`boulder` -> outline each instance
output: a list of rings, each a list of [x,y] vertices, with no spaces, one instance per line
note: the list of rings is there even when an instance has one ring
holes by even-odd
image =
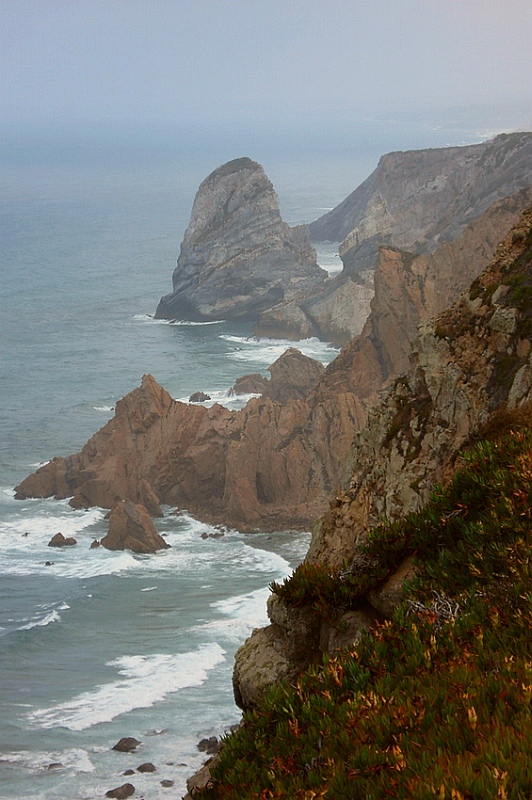
[[[325,367],[322,363],[303,354],[297,349],[292,347],[286,350],[268,369],[271,375],[271,379],[267,384],[263,392],[263,396],[284,404],[290,399],[304,399],[310,390],[314,388],[325,371]]]
[[[173,291],[162,298],[156,311],[156,318],[197,320],[212,320],[229,319],[255,322],[261,312],[288,298],[303,297],[323,286],[328,274],[319,267],[305,226],[289,227],[281,218],[277,196],[261,165],[248,158],[239,158],[223,165],[210,174],[200,185],[194,201],[190,221],[185,233],[176,267],[172,277]]]
[[[156,771],[156,768],[154,764],[150,762],[146,762],[137,767],[137,771],[140,773],[152,773]]]
[[[189,398],[189,402],[194,403],[199,403],[209,401],[211,400],[211,397],[207,394],[201,391],[194,392]]]
[[[111,512],[109,519],[109,527],[108,534],[101,541],[101,545],[109,550],[131,550],[137,553],[153,553],[161,549],[165,549],[170,547],[167,543],[157,532],[150,516],[144,506],[133,503],[127,499],[119,502]]]
[[[229,396],[248,394],[262,394],[268,384],[269,379],[258,373],[251,373],[238,378],[233,386],[229,391]]]
[[[130,783],[126,783],[122,785],[111,790],[107,791],[105,796],[109,798],[114,798],[117,800],[124,800],[127,798],[132,796],[135,792],[135,787]]]
[[[124,752],[128,753],[133,752],[141,745],[141,742],[133,737],[123,737],[114,745],[112,749],[119,752]]]
[[[60,532],[54,535],[50,541],[49,540],[48,546],[53,547],[59,547],[72,546],[77,544],[77,540],[73,537],[66,537]]]

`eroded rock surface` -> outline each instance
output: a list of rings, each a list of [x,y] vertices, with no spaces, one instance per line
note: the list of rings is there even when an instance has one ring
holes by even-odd
[[[101,545],[108,550],[130,550],[137,553],[153,553],[159,550],[171,547],[157,531],[147,510],[141,504],[133,504],[128,498],[116,504],[110,514],[108,534],[101,541]]]
[[[494,241],[518,216],[525,194],[501,201],[470,225],[456,244],[444,245],[431,255],[414,257],[389,247],[382,250],[375,279],[376,291],[372,310],[362,334],[343,348],[339,356],[325,368],[291,349],[271,367],[272,379],[264,385],[263,396],[251,399],[242,411],[232,411],[216,404],[211,407],[178,403],[150,376],[143,377],[142,385],[117,403],[114,417],[74,456],[54,459],[18,485],[16,497],[72,497],[71,504],[78,508],[93,505],[110,508],[126,498],[147,507],[152,515],[160,512],[160,502],[187,508],[201,519],[247,529],[275,530],[290,527],[308,528],[325,510],[330,496],[342,482],[354,433],[362,428],[384,382],[391,380],[406,367],[408,342],[414,341],[417,324],[441,309],[441,297],[455,298],[467,277],[477,275],[495,246]],[[514,312],[499,306],[489,325],[501,335],[515,327]],[[526,340],[515,345],[526,355]]]
[[[197,320],[231,319],[256,322],[261,312],[287,300],[296,300],[312,293],[325,283],[327,275],[317,264],[315,249],[311,246],[306,226],[289,227],[281,218],[277,196],[262,167],[247,157],[223,164],[202,182],[195,197],[190,221],[184,236],[178,261],[172,277],[174,291],[161,299],[155,315],[159,318]]]
[[[348,566],[364,568],[364,556],[360,548],[369,530],[385,518],[392,521],[425,504],[435,483],[445,483],[455,469],[458,451],[501,406],[512,408],[532,402],[532,206],[502,242],[489,266],[449,310],[422,324],[415,344],[411,369],[389,386],[378,405],[370,412],[367,426],[355,435],[346,483],[330,502],[330,508],[315,528],[306,561],[322,564],[335,572]],[[236,653],[234,674],[235,700],[244,708],[254,707],[272,684],[284,679],[293,680],[300,670],[333,649],[352,645],[363,630],[377,619],[390,618],[401,600],[404,582],[414,575],[414,563],[408,558],[386,581],[370,590],[357,610],[342,618],[345,625],[331,628],[325,620],[317,620],[313,607],[290,608],[278,595],[272,595],[267,606],[272,625],[256,631]],[[316,649],[317,630],[320,642]]]

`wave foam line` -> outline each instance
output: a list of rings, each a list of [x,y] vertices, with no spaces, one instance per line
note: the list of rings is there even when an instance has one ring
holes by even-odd
[[[166,695],[177,692],[182,689],[202,685],[207,678],[209,671],[225,660],[225,651],[216,643],[200,646],[196,651],[173,655],[163,654],[124,656],[109,662],[107,666],[117,667],[121,678],[116,681],[99,686],[93,691],[83,693],[69,701],[47,709],[38,710],[28,715],[29,722],[33,726],[47,729],[61,727],[74,731],[81,731],[101,723],[109,722],[116,717],[139,708],[147,708],[164,699]]]

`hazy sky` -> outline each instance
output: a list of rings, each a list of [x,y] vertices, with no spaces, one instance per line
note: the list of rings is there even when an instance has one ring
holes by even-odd
[[[373,115],[392,112],[508,102],[532,111],[532,0],[0,0],[0,115],[3,123],[86,120],[182,123],[253,124],[262,121]]]

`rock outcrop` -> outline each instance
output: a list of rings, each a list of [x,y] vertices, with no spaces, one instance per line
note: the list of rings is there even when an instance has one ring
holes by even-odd
[[[371,411],[366,427],[355,435],[345,487],[330,501],[330,508],[315,527],[306,563],[323,565],[335,573],[347,567],[350,571],[368,569],[361,547],[369,530],[383,519],[394,520],[425,505],[435,483],[445,483],[455,470],[458,452],[501,407],[513,409],[532,402],[532,206],[497,249],[490,265],[452,307],[420,326],[409,371],[391,384],[379,404]],[[413,563],[408,559],[384,584],[370,590],[358,612],[360,619],[346,620],[341,640],[335,639],[326,620],[316,620],[316,611],[309,607],[290,608],[277,596],[272,596],[267,607],[272,625],[254,632],[236,654],[234,675],[235,699],[244,708],[255,706],[272,683],[295,677],[299,671],[339,645],[348,647],[373,619],[390,617],[400,601],[404,581],[413,575]]]
[[[132,503],[128,498],[116,504],[110,514],[108,534],[101,541],[101,545],[109,550],[130,550],[134,552],[147,554],[171,547],[157,531],[148,512],[144,506]]]
[[[151,514],[160,513],[160,502],[186,508],[203,520],[225,523],[246,530],[310,526],[326,507],[329,496],[341,483],[354,432],[361,429],[384,381],[393,379],[404,368],[407,343],[414,338],[416,323],[439,310],[440,296],[453,298],[467,279],[482,270],[497,238],[517,217],[525,195],[500,202],[466,229],[459,243],[444,245],[434,255],[415,258],[388,248],[382,251],[376,278],[376,291],[372,312],[362,335],[344,348],[339,356],[323,371],[321,366],[290,349],[271,369],[272,377],[260,397],[251,399],[242,411],[232,411],[216,404],[209,408],[175,402],[151,376],[144,376],[141,386],[117,403],[114,418],[89,440],[81,452],[67,458],[56,458],[17,486],[17,497],[42,496],[72,497],[71,504],[77,507],[95,505],[110,508],[124,498],[146,506]]]
[[[372,267],[379,246],[388,245],[416,253],[433,252],[441,243],[455,241],[466,226],[495,202],[532,185],[532,131],[500,135],[490,141],[475,145],[389,153],[381,158],[375,171],[350,195],[330,212],[309,225],[312,240],[342,241],[341,254],[345,272],[355,274],[368,267]]]
[[[289,227],[281,218],[277,196],[262,167],[247,157],[223,164],[203,181],[195,197],[190,221],[186,231],[173,277],[173,292],[161,299],[156,312],[156,318],[197,320],[232,320],[257,321],[261,312],[287,300],[295,300],[309,295],[323,286],[328,274],[317,265],[315,249],[311,246],[306,226]]]
[[[309,225],[313,241],[328,240],[340,242],[339,251],[344,267],[342,273],[332,279],[318,293],[301,303],[297,315],[292,313],[292,334],[296,337],[298,328],[307,335],[316,335],[341,345],[361,332],[372,295],[372,275],[380,247],[397,248],[416,255],[433,253],[441,244],[455,242],[470,223],[495,202],[532,186],[532,132],[501,134],[491,141],[476,145],[390,153],[382,157],[376,169],[358,188],[333,210]],[[282,306],[263,315],[261,330],[269,331],[264,322],[269,319],[272,335],[280,328],[279,318],[289,315],[289,310]]]

